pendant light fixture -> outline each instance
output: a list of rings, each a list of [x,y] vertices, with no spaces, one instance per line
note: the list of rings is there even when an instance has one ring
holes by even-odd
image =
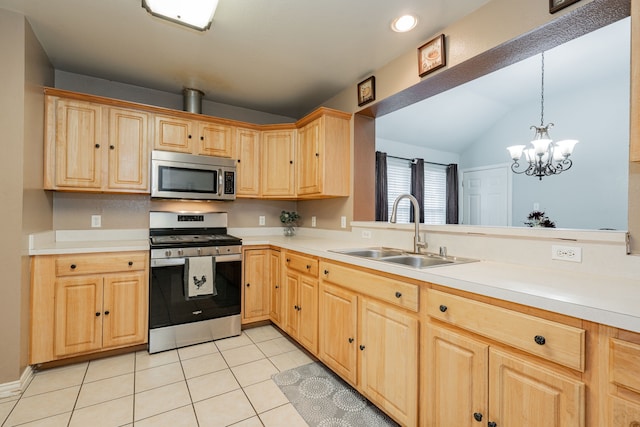
[[[214,14],[218,4],[218,0],[142,0],[142,7],[146,9],[151,15],[182,25],[201,31],[208,30],[211,26]]]
[[[541,113],[540,126],[531,125],[530,129],[535,129],[534,137],[529,146],[523,145],[514,145],[507,148],[513,161],[510,169],[517,174],[524,174],[537,177],[541,180],[545,176],[549,176],[561,173],[571,168],[572,161],[569,157],[578,141],[573,139],[563,140],[554,143],[548,132],[553,123],[544,124],[544,52],[542,52],[541,58]],[[525,158],[524,169],[520,168],[520,160],[524,153]]]

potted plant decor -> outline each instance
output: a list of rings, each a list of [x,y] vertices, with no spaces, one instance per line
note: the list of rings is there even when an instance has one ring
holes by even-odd
[[[299,221],[301,217],[297,212],[293,211],[286,211],[282,210],[280,216],[280,220],[283,225],[284,229],[284,236],[291,236],[295,235],[295,226],[297,226]]]

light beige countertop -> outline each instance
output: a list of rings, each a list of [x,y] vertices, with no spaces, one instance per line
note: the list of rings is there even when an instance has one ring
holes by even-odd
[[[113,252],[149,250],[149,231],[145,229],[133,229],[129,230],[87,230],[51,231],[29,235],[29,255],[50,255],[84,253]]]

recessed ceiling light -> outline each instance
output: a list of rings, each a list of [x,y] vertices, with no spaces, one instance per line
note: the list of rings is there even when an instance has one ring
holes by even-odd
[[[418,21],[417,17],[410,15],[404,15],[397,18],[392,22],[391,27],[393,31],[400,32],[407,32],[411,30],[416,26]]]
[[[178,1],[172,0],[142,0],[142,6],[152,15],[164,19],[199,30],[204,31],[210,28],[214,14],[219,0],[182,0]]]

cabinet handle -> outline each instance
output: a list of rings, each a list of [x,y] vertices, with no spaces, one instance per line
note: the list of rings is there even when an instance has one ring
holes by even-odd
[[[359,347],[362,352],[365,348],[365,346],[364,345],[360,345]]]
[[[275,289],[279,289],[279,285],[277,285],[276,284]]]
[[[299,310],[299,308],[296,304],[294,307],[295,310]]]
[[[77,265],[76,267],[76,264],[71,264],[70,267],[72,270],[76,269]]]
[[[439,308],[440,311],[443,312],[443,313],[447,311],[448,307],[445,305],[440,305]]]
[[[107,309],[104,313],[105,315],[109,315],[110,313],[109,309],[108,311]]]
[[[311,267],[311,265],[306,265],[306,269],[309,270]]]
[[[355,342],[354,341],[354,338],[348,338],[348,342],[351,343]]]
[[[290,160],[290,164],[293,164],[293,162],[294,161]]]
[[[484,416],[480,413],[477,413],[477,412],[473,414],[475,420],[479,422],[481,422],[483,417]]]
[[[100,144],[95,144],[95,148],[98,149],[100,148]]]
[[[246,287],[250,287],[250,283],[248,283],[247,282]]]
[[[201,135],[200,140],[204,140],[204,136],[202,136]]]
[[[99,312],[97,312],[95,313],[96,317],[98,317],[102,314]]]
[[[544,345],[546,342],[545,336],[537,335],[534,337],[534,341],[539,345]]]
[[[237,163],[240,163],[242,161],[239,159],[238,158]]]
[[[114,145],[110,145],[109,147],[112,151],[113,149],[114,151],[115,147]]]
[[[188,135],[188,139],[192,139],[192,135]]]
[[[497,427],[497,424],[494,422],[490,422],[492,421],[488,422],[488,427]]]
[[[326,270],[325,268],[324,273],[326,275],[330,274],[329,273],[329,270]]]
[[[396,292],[395,294],[396,298],[401,298],[402,294],[401,292]]]
[[[290,260],[288,257],[286,260],[286,263],[289,263],[290,261]]]
[[[133,266],[133,262],[131,261],[129,261],[128,264],[129,266]]]

